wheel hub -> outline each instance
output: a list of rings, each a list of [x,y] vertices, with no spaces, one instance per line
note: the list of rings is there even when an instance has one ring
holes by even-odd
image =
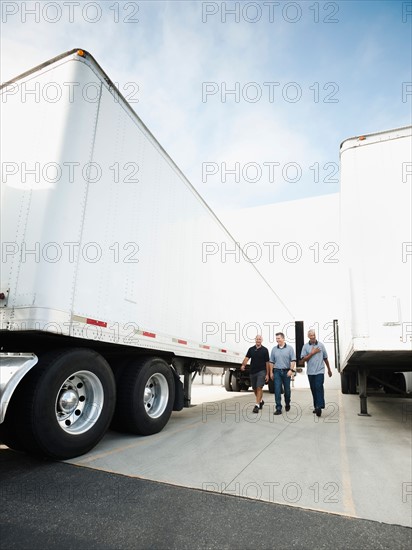
[[[146,412],[153,419],[160,417],[163,413],[167,405],[169,392],[167,381],[163,374],[160,373],[156,373],[149,378],[144,389],[143,399]]]
[[[152,387],[146,386],[144,392],[144,402],[146,409],[149,409],[151,406],[151,402],[153,401],[154,397],[154,393],[152,389]]]
[[[79,402],[79,396],[74,390],[70,389],[71,390],[62,390],[59,400],[59,407],[63,413],[68,414],[72,413],[76,408]]]

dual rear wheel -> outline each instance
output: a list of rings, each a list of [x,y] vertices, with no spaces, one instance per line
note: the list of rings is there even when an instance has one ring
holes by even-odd
[[[235,372],[229,369],[225,373],[225,379],[224,383],[226,391],[232,391],[239,392],[243,390],[248,392],[249,386],[247,383],[241,382],[238,379]]]
[[[163,359],[154,357],[131,359],[124,366],[116,385],[112,369],[101,355],[91,349],[67,349],[45,354],[39,357],[39,362],[24,378],[15,391],[7,409],[5,421],[0,426],[0,440],[12,449],[50,456],[55,459],[68,459],[88,452],[99,442],[112,422],[117,429],[137,434],[147,435],[159,432],[169,420],[173,406],[175,385],[171,368]]]

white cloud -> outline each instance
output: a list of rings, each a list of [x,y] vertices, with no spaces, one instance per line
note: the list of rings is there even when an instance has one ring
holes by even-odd
[[[202,2],[140,2],[127,4],[103,2],[101,19],[95,23],[89,22],[76,10],[74,22],[69,23],[67,13],[57,24],[42,20],[37,24],[29,16],[24,24],[21,15],[11,16],[3,26],[2,51],[2,79],[6,80],[58,54],[78,46],[89,50],[122,92],[129,81],[139,86],[138,103],[132,104],[138,114],[175,161],[213,207],[223,204],[236,208],[338,191],[338,183],[328,180],[331,163],[337,166],[340,142],[350,135],[401,125],[400,121],[407,118],[411,108],[400,100],[401,81],[405,80],[408,52],[395,47],[406,30],[399,17],[399,26],[385,29],[381,13],[368,12],[368,17],[356,18],[361,6],[345,3],[339,12],[339,24],[313,24],[314,13],[302,4],[302,20],[294,24],[284,20],[279,9],[273,23],[269,22],[267,12],[257,23],[235,22],[232,16],[223,24],[220,13],[202,23]],[[302,169],[302,178],[294,184],[282,178],[275,183],[221,182],[219,176],[201,183],[203,162],[227,163],[280,162],[280,170],[286,163],[297,162]],[[231,94],[222,102],[222,87],[233,88],[238,82],[242,91],[249,82],[256,82],[262,93],[261,100],[254,104],[242,95],[237,103]],[[389,66],[396,52],[397,67],[391,75],[392,89],[385,81],[385,75],[376,70],[383,61]],[[295,81],[303,95],[296,103],[285,98],[285,87]],[[202,82],[215,82],[219,93],[202,101]],[[327,82],[336,82],[340,89],[336,93],[337,103],[324,103],[332,88],[323,88]],[[140,9],[134,15],[138,22],[124,23],[134,5]],[[269,101],[268,82],[280,82],[274,89],[274,101]],[[114,22],[115,10],[110,6],[118,6],[119,23]],[[316,162],[319,169],[319,182],[315,178]],[[381,45],[391,43],[390,51]]]

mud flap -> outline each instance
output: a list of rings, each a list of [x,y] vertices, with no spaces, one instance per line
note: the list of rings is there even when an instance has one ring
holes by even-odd
[[[184,405],[184,387],[182,382],[178,374],[174,368],[171,369],[171,370],[173,374],[175,383],[175,395],[173,407],[173,411],[179,411],[183,409]]]

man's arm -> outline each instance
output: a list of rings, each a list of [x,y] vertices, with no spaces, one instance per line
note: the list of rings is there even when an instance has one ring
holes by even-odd
[[[275,365],[275,361],[273,351],[272,349],[269,360],[269,375],[271,380],[275,379],[274,378],[273,371]]]
[[[325,360],[324,361],[326,365],[328,372],[328,376],[331,377],[332,375],[332,373],[329,362],[327,357],[323,359]]]
[[[290,366],[289,370],[287,374],[287,376],[292,377],[296,372],[295,367],[296,361],[293,357],[290,362]]]
[[[270,368],[269,353],[267,349],[266,354],[266,371],[265,382],[268,382],[270,375]]]
[[[310,352],[303,357],[301,357],[301,360],[306,362],[314,355],[320,352],[322,348],[318,347],[313,347]],[[302,351],[303,353],[303,348]]]
[[[249,357],[245,356],[245,357],[242,363],[240,368],[241,368],[242,371],[244,371],[247,364],[249,360]]]

